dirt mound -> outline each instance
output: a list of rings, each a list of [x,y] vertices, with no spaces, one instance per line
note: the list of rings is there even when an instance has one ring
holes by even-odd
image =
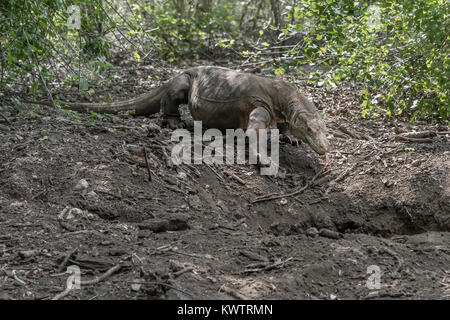
[[[173,165],[170,161],[170,130],[158,128],[158,117],[139,118],[123,115],[116,117],[57,112],[29,106],[13,107],[8,104],[1,112],[8,120],[0,119],[0,264],[7,280],[0,285],[0,296],[6,298],[51,298],[64,290],[68,274],[54,277],[71,265],[81,267],[82,280],[91,279],[117,266],[105,280],[84,285],[70,293],[69,298],[292,298],[323,299],[399,297],[442,298],[450,296],[450,236],[450,151],[448,128],[402,123],[391,124],[373,121],[349,120],[349,113],[339,112],[349,107],[346,99],[338,99],[352,88],[339,88],[334,91],[315,88],[313,94],[320,108],[334,115],[326,119],[330,131],[331,161],[329,166],[306,145],[294,146],[282,142],[280,153],[281,175],[276,177],[258,175],[258,167],[246,165]],[[367,267],[377,265],[381,271],[381,290],[371,290],[365,286],[368,278]],[[427,142],[397,138],[413,132],[434,132]],[[333,107],[323,105],[334,96]],[[145,161],[143,146],[147,154],[148,168]]]

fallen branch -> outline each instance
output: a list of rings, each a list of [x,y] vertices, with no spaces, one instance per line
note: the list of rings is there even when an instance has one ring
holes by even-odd
[[[341,126],[338,127],[339,130],[353,138],[359,140],[361,140],[361,136],[360,135],[345,127],[341,125]]]
[[[59,300],[67,296],[72,290],[71,288],[67,287],[64,291],[56,295],[52,298],[50,299],[53,300]]]
[[[311,186],[318,177],[322,174],[324,170],[322,168],[306,185],[299,189],[290,193],[281,195],[273,195],[273,193],[261,196],[251,201],[252,204],[259,202],[268,201],[283,198],[294,196],[304,191]]]
[[[183,164],[187,167],[199,178],[201,177],[201,175],[199,171],[193,166],[189,164]]]
[[[149,181],[152,181],[151,170],[149,166],[147,152],[145,147],[143,147],[144,157],[147,170],[149,179]]]
[[[12,273],[12,275],[16,282],[21,285],[23,286],[27,285],[25,284],[27,283],[19,278],[18,277],[16,273],[16,270],[13,270]]]
[[[413,138],[402,136],[396,136],[395,139],[395,141],[403,141],[417,143],[432,143],[433,141],[433,139],[429,138]]]
[[[122,268],[122,264],[117,264],[119,265],[114,266],[107,271],[103,274],[91,280],[82,281],[81,280],[80,285],[89,285],[98,283],[104,280],[120,270]]]
[[[167,184],[165,184],[164,187],[170,190],[178,193],[182,193],[182,194],[186,195],[187,193],[181,190],[180,189]]]
[[[10,125],[12,125],[12,124],[8,118],[2,114],[0,112],[0,116]]]
[[[263,266],[265,267],[251,269],[247,269],[241,272],[242,274],[258,272],[271,270],[275,268],[283,266],[285,263],[290,261],[294,258],[292,257],[289,258],[285,260],[281,260],[269,265]]]
[[[230,173],[226,171],[224,171],[225,174],[231,178],[235,180],[242,185],[245,185],[245,182],[240,178],[234,174],[232,173]]]
[[[173,163],[166,150],[166,147],[162,146],[159,146],[161,149],[165,158],[166,164],[168,168],[172,168],[173,167]]]
[[[418,132],[413,132],[403,133],[399,135],[400,137],[411,138],[417,139],[418,138],[431,138],[436,136],[436,132],[432,131],[416,131]]]
[[[31,199],[34,200],[37,198],[38,198],[48,192],[48,191],[49,190],[45,189],[39,192],[33,196],[32,197]]]
[[[191,267],[187,267],[183,269],[173,273],[173,276],[176,278],[180,276],[185,273],[191,272],[195,269]]]
[[[223,285],[219,290],[219,292],[224,292],[237,299],[242,300],[248,300],[248,297],[247,297],[243,295],[237,291],[233,289],[228,287],[225,285]]]
[[[379,253],[386,253],[390,255],[396,259],[398,264],[396,270],[393,272],[395,273],[399,273],[401,270],[403,266],[404,260],[392,250],[386,247],[382,247],[379,249]]]
[[[63,260],[58,267],[57,271],[58,273],[62,272],[62,271],[74,254],[77,253],[78,249],[79,248],[76,248],[72,250],[68,252],[68,253],[64,258]]]
[[[331,134],[335,137],[343,139],[348,139],[348,135],[341,133],[337,132],[334,132]]]
[[[111,268],[103,274],[91,280],[84,281],[80,281],[80,285],[87,285],[96,284],[104,280],[112,275],[118,271],[122,268],[122,264],[119,264]],[[72,290],[72,288],[68,286],[65,290],[58,294],[54,296],[51,300],[59,300],[67,296]]]
[[[436,132],[432,131],[417,131],[419,132],[414,132],[402,133],[398,135],[393,139],[396,141],[403,141],[421,143],[429,143],[433,142],[432,138],[436,136]]]

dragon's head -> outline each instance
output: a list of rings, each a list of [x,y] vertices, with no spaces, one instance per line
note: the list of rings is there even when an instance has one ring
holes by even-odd
[[[327,134],[327,130],[324,122],[321,116],[317,110],[300,111],[300,110],[293,114],[290,123],[290,130],[292,134],[296,137],[301,139],[309,144],[314,151],[321,155],[326,154],[329,150],[329,143],[326,136]]]

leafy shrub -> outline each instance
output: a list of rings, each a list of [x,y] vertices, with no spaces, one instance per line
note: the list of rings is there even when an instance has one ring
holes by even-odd
[[[361,94],[362,116],[369,117],[384,114],[392,116],[406,112],[411,115],[412,121],[422,118],[434,118],[448,122],[450,113],[449,97],[449,13],[450,3],[445,0],[419,0],[415,1],[401,0],[394,1],[390,0],[381,1],[375,5],[370,5],[366,2],[329,0],[325,2],[316,0],[304,0],[300,5],[293,8],[286,14],[291,20],[282,31],[284,36],[302,35],[301,45],[288,53],[288,56],[298,60],[298,65],[309,63],[320,64],[330,67],[327,71],[315,74],[315,79],[320,79],[330,86],[344,79],[352,79],[364,84]]]
[[[243,65],[268,65],[275,74],[302,70],[301,66],[306,64],[319,66],[309,79],[332,87],[343,80],[353,80],[363,85],[360,94],[363,117],[409,115],[412,121],[419,119],[430,119],[448,122],[450,113],[449,98],[449,20],[450,2],[446,0],[381,0],[377,2],[346,0],[244,0],[240,1],[220,0],[174,0],[170,1],[150,0],[76,0],[72,1],[52,0],[0,1],[0,84],[4,86],[16,82],[26,82],[31,93],[49,89],[45,86],[58,76],[61,66],[66,69],[66,83],[78,84],[81,90],[87,89],[87,81],[80,70],[80,63],[85,73],[100,74],[113,67],[110,60],[112,48],[127,49],[137,62],[150,53],[171,62],[183,58],[209,58],[213,48],[240,54]],[[81,31],[71,30],[67,27],[68,5],[78,5],[81,9]]]

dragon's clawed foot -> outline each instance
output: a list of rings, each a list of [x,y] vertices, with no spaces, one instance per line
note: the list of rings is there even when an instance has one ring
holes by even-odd
[[[294,135],[284,133],[280,135],[280,140],[284,142],[288,143],[294,146],[299,146],[301,142],[300,140],[293,136]]]

